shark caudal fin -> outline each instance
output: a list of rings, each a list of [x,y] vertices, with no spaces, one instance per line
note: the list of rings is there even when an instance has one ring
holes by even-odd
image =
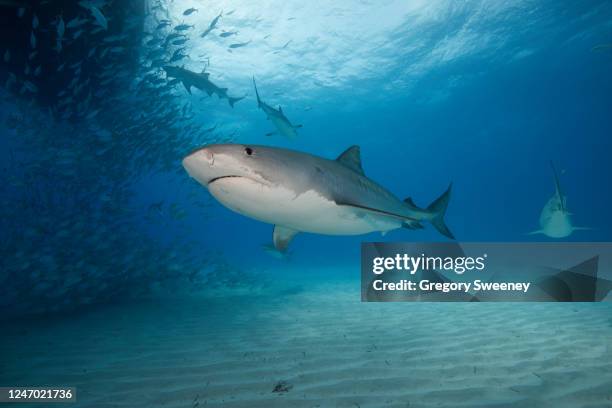
[[[261,102],[260,98],[256,84],[254,76],[253,77],[253,83],[256,95],[258,106],[259,107],[261,106]]]
[[[245,98],[245,96],[239,97],[230,97],[228,96],[227,98],[230,106],[233,108],[235,103]]]
[[[427,211],[431,213],[432,217],[430,221],[435,228],[442,234],[447,237],[451,239],[455,239],[453,234],[446,225],[444,220],[444,216],[449,202],[451,193],[452,183],[451,183],[445,192],[427,207]]]

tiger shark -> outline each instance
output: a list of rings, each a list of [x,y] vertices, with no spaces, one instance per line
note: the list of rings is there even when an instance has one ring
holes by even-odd
[[[216,94],[220,99],[225,98],[228,100],[230,106],[233,108],[235,103],[243,99],[245,97],[230,97],[228,94],[228,89],[219,87],[209,80],[209,73],[204,72],[200,73],[194,72],[181,67],[171,66],[166,65],[162,67],[166,72],[167,76],[180,80],[183,84],[187,91],[191,94],[191,86],[206,92],[208,96],[212,96],[212,94]]]
[[[279,134],[289,138],[297,137],[297,129],[302,127],[302,125],[293,125],[285,115],[280,106],[276,109],[261,100],[258,91],[254,76],[253,79],[253,83],[259,108],[263,110],[267,117],[275,126]],[[276,132],[271,132],[266,135],[273,135]]]
[[[331,235],[357,235],[376,231],[385,232],[402,227],[413,229],[423,228],[422,221],[428,221],[444,236],[455,239],[443,220],[450,198],[451,186],[438,198],[426,208],[418,208],[411,199],[401,200],[365,175],[361,163],[359,146],[351,146],[336,159],[331,160],[301,152],[280,148],[252,145],[230,144],[206,145],[183,158],[182,164],[190,176],[205,187],[221,204],[242,215],[274,225],[273,244],[278,251],[285,251],[294,236],[300,232]]]
[[[555,168],[552,162],[551,163],[555,186],[555,192],[542,209],[539,220],[540,229],[529,233],[530,234],[542,234],[552,238],[563,238],[567,237],[577,230],[588,230],[588,227],[574,227],[570,219],[571,214],[567,209],[567,197],[562,192],[558,176]]]

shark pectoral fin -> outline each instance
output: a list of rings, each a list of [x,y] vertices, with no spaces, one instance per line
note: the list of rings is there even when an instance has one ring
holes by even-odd
[[[272,136],[278,133],[275,131],[267,133],[266,132],[265,136]]]
[[[592,230],[595,228],[587,227],[573,227],[572,229],[573,231],[584,230]]]
[[[355,145],[350,147],[341,154],[336,160],[338,162],[360,174],[365,175],[361,164],[360,151],[359,146]]]
[[[527,235],[531,235],[544,234],[543,230],[537,230],[535,231],[534,231],[527,233]]]
[[[188,92],[189,94],[193,94],[191,92],[191,84],[187,83],[189,82],[183,81],[182,82],[185,88]]]
[[[276,249],[281,252],[285,251],[293,238],[299,231],[294,230],[283,226],[275,225],[273,233],[273,242]]]
[[[294,130],[295,129],[301,128],[304,126],[300,124],[296,125],[293,125]]]

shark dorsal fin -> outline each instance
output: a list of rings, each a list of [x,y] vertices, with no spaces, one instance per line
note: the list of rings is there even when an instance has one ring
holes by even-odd
[[[283,108],[279,105],[278,109],[280,113],[283,113],[282,109]]]
[[[565,198],[561,189],[559,180],[557,172],[553,162],[551,161],[550,163],[553,173],[555,185],[555,193],[558,199],[559,203],[561,207],[560,210],[565,210],[566,207]]]
[[[350,147],[339,156],[336,160],[338,162],[358,173],[365,176],[361,163],[360,150],[359,146],[355,145]]]

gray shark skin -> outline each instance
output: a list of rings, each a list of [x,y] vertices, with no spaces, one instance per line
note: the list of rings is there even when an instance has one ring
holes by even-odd
[[[280,106],[276,109],[261,100],[258,91],[254,76],[253,78],[253,83],[257,99],[258,107],[263,110],[267,117],[275,126],[279,134],[280,134],[288,138],[292,138],[297,136],[297,129],[302,127],[302,125],[293,125],[284,114]]]
[[[181,67],[169,66],[163,66],[164,71],[165,70],[168,77],[176,78],[182,82],[187,91],[191,94],[191,86],[206,92],[210,96],[216,94],[220,99],[225,98],[228,100],[230,106],[233,108],[235,103],[243,99],[245,97],[230,97],[227,93],[228,89],[219,87],[209,80],[209,73],[197,73]]]
[[[361,164],[359,146],[351,146],[335,160],[331,160],[292,150],[265,146],[232,144],[208,145],[195,151],[183,159],[183,165],[190,176],[206,187],[220,203],[234,211],[251,218],[275,225],[273,239],[274,246],[280,251],[285,251],[293,237],[300,231],[328,235],[355,235],[378,231],[384,233],[397,228],[422,229],[421,221],[429,221],[441,233],[449,238],[455,239],[443,220],[450,197],[450,186],[442,195],[426,208],[418,208],[410,198],[402,201],[364,174]]]

